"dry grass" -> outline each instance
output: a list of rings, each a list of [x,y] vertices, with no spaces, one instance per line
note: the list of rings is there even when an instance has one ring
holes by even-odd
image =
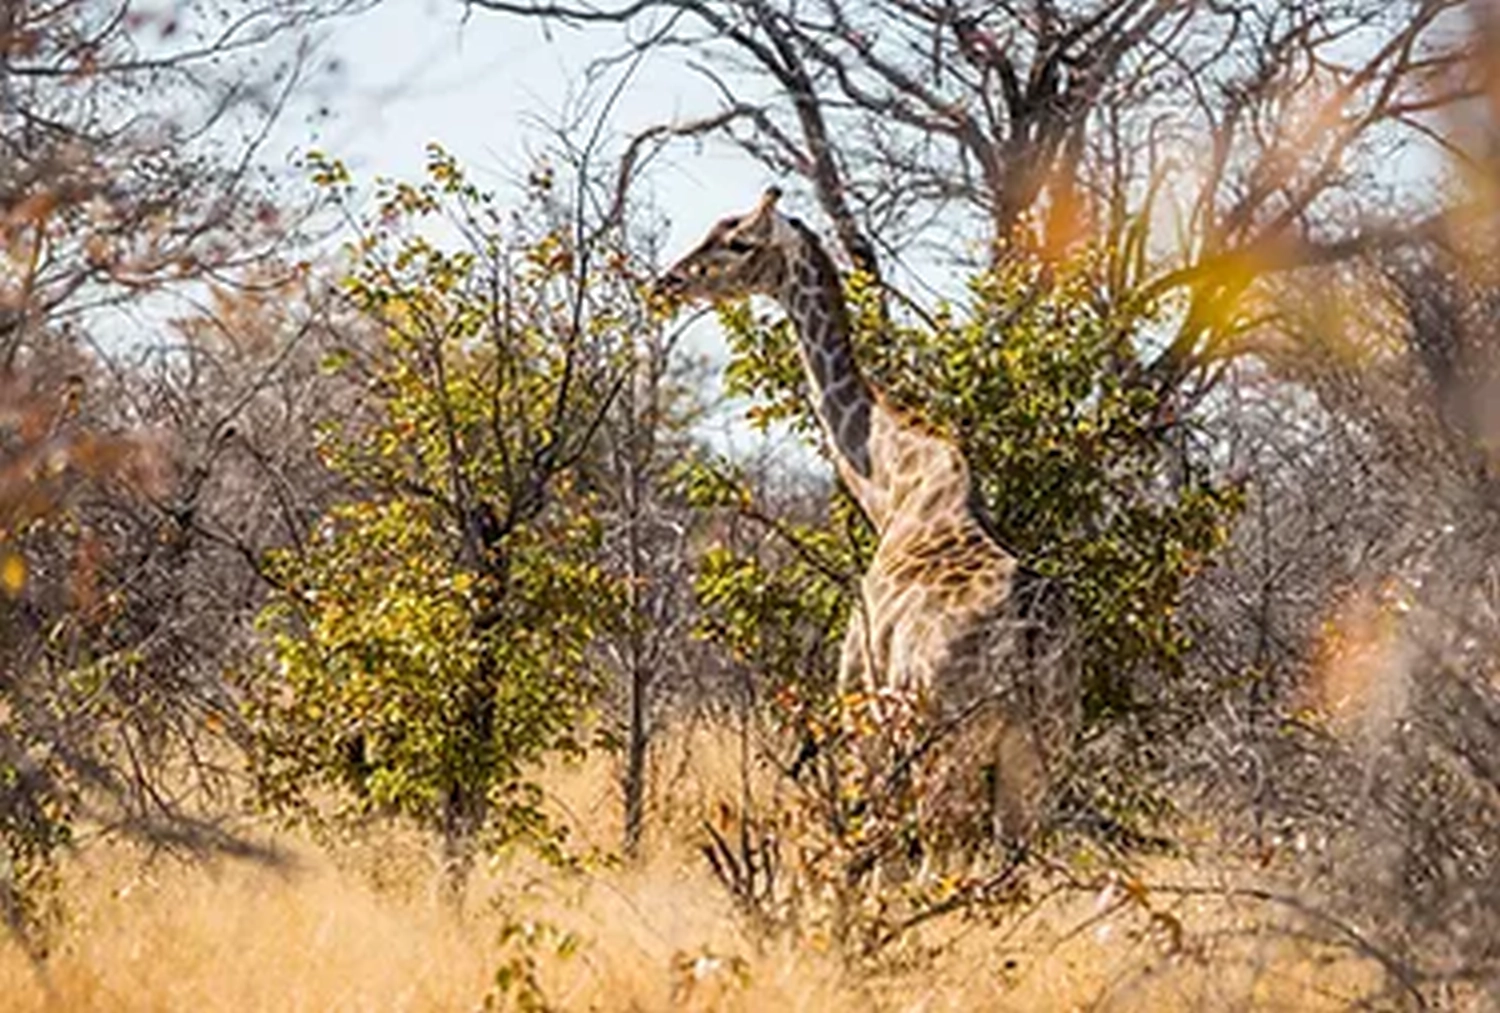
[[[922,941],[929,955],[906,969],[858,977],[814,947],[753,940],[693,851],[693,812],[734,791],[735,746],[712,734],[680,738],[660,761],[669,806],[658,800],[655,838],[639,866],[564,877],[519,862],[485,872],[465,913],[459,916],[435,902],[429,865],[416,842],[398,835],[358,842],[330,855],[291,841],[281,870],[233,863],[142,865],[136,854],[101,848],[79,858],[68,872],[69,918],[43,978],[13,945],[0,944],[0,995],[7,1010],[468,1010],[477,1008],[515,945],[502,944],[498,898],[510,898],[512,917],[535,919],[576,935],[580,946],[566,957],[543,945],[534,950],[547,999],[558,1008],[608,1010],[997,1010],[1344,1009],[1376,980],[1370,964],[1266,928],[1267,906],[1253,901],[1150,893],[1144,898],[1123,889],[1059,892],[1000,924],[955,919],[931,926]],[[609,847],[618,831],[612,772],[604,761],[553,776],[551,784],[581,843]],[[1203,870],[1176,865],[1150,869],[1151,879],[1204,882]]]

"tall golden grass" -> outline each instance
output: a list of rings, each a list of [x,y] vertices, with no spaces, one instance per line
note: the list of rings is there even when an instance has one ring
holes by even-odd
[[[571,875],[517,860],[483,869],[462,912],[442,903],[425,847],[410,836],[388,831],[322,850],[291,836],[273,839],[286,858],[281,864],[149,862],[123,846],[89,848],[66,871],[67,916],[44,967],[35,966],[14,943],[0,944],[0,1006],[7,1010],[315,1011],[332,1010],[472,1010],[508,1001],[495,989],[495,972],[528,954],[547,1004],[566,1010],[806,1010],[811,1011],[1344,1009],[1376,985],[1375,967],[1352,954],[1282,932],[1265,904],[1216,889],[1246,882],[1231,863],[1162,862],[1141,871],[1141,880],[1208,885],[1197,894],[1149,893],[1129,882],[1056,892],[994,920],[956,918],[930,923],[900,961],[878,969],[848,967],[833,953],[805,942],[756,938],[696,853],[698,821],[720,801],[739,798],[738,747],[731,735],[712,729],[678,736],[655,756],[659,787],[646,854],[630,867],[607,862]],[[609,849],[620,835],[615,770],[604,758],[550,774],[547,783],[577,846]],[[518,941],[530,925],[548,927],[529,948]]]

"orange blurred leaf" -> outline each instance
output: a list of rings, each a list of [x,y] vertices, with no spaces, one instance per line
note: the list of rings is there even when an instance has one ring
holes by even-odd
[[[8,552],[0,560],[0,587],[9,595],[13,597],[19,594],[24,588],[27,577],[27,568],[23,559],[18,553]]]

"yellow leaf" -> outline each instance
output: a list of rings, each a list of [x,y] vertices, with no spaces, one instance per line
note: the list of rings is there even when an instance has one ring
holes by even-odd
[[[0,560],[0,587],[8,594],[12,596],[19,594],[24,587],[27,576],[26,564],[20,555],[15,553],[7,553]]]

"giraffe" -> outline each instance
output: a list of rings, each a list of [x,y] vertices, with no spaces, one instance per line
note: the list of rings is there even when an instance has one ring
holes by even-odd
[[[849,317],[837,268],[810,227],[776,209],[780,191],[772,187],[749,213],[719,220],[700,243],[660,277],[656,291],[673,301],[734,299],[758,294],[775,298],[794,324],[811,397],[840,477],[879,537],[842,649],[839,671],[840,692],[858,688],[874,693],[884,688],[918,694],[939,721],[959,722],[980,703],[999,702],[998,736],[981,745],[994,765],[992,812],[996,832],[1013,839],[1029,830],[1058,740],[1041,732],[1069,707],[1067,679],[1022,671],[1015,648],[1040,584],[999,542],[980,511],[967,460],[955,444],[894,407],[861,370],[851,343]]]

